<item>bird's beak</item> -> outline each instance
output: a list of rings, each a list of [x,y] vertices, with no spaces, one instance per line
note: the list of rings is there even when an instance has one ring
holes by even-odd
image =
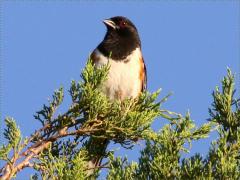
[[[110,19],[106,19],[102,21],[104,22],[103,23],[108,27],[112,27],[114,29],[118,28],[117,27],[115,23],[111,20]]]

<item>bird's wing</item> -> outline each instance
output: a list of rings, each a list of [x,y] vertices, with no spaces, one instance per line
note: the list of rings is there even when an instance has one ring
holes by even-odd
[[[99,57],[97,53],[96,49],[91,53],[90,58],[93,64],[95,64],[99,61]]]

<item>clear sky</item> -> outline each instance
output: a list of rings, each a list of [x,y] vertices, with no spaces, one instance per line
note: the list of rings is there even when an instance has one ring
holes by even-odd
[[[138,29],[142,43],[142,49],[148,72],[148,90],[152,92],[162,87],[162,97],[170,92],[174,93],[165,104],[164,108],[184,114],[189,110],[197,125],[203,124],[209,116],[208,111],[212,101],[211,94],[216,85],[220,85],[220,81],[226,73],[227,66],[235,73],[239,73],[240,65],[239,47],[240,43],[240,8],[239,1],[229,0],[212,1],[208,0],[194,1],[122,1],[118,2],[110,1],[70,1],[64,0],[60,1],[2,1],[1,28],[1,63],[2,73],[1,120],[6,116],[11,116],[15,118],[25,137],[41,125],[33,118],[33,114],[43,106],[52,95],[54,90],[63,85],[66,93],[64,107],[59,111],[63,112],[68,106],[70,101],[67,92],[72,79],[79,80],[79,75],[85,64],[88,56],[103,38],[106,30],[102,22],[103,19],[118,15],[125,16],[132,20]],[[193,144],[192,153],[199,152],[203,155],[207,153],[211,141],[215,138],[217,134],[212,134],[210,138]],[[132,160],[137,160],[138,155],[137,151],[144,146],[139,144],[133,151],[126,151],[118,150],[117,154],[126,155]],[[31,171],[27,170],[19,174],[16,179],[26,179],[26,174],[28,177]],[[154,129],[159,129],[165,122],[158,120],[153,125]]]

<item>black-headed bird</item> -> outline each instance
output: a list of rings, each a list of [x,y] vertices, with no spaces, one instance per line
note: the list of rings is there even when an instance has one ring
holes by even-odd
[[[106,34],[103,40],[95,49],[91,54],[90,58],[95,66],[97,68],[107,64],[109,64],[110,67],[106,81],[102,84],[102,91],[109,99],[114,100],[119,100],[121,101],[127,98],[136,98],[140,95],[142,91],[146,89],[147,78],[146,69],[141,49],[141,43],[139,35],[136,27],[128,18],[120,16],[116,16],[103,21],[107,28]],[[107,146],[109,142],[108,140],[99,140],[90,138],[89,144],[94,152],[94,148],[98,154],[93,158],[89,162],[89,168],[91,169],[96,167],[100,165]]]

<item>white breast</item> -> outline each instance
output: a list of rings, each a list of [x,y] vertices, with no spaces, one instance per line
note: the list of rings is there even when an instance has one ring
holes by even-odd
[[[96,55],[98,60],[95,63],[96,67],[102,67],[100,66],[107,64],[109,61],[110,67],[109,73],[107,79],[103,85],[102,90],[110,99],[119,99],[121,100],[127,98],[134,98],[138,96],[141,91],[141,84],[139,75],[141,63],[139,62],[141,58],[141,52],[139,48],[138,48],[134,50],[132,54],[128,56],[125,60],[117,61],[112,60],[111,58],[106,58],[101,52],[96,49],[95,52]]]

